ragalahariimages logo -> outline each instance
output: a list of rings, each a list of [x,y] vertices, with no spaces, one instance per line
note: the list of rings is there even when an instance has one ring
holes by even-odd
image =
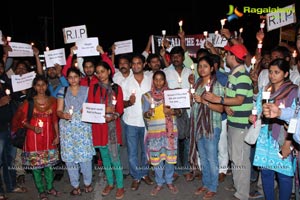
[[[234,5],[229,5],[229,12],[226,14],[228,15],[227,19],[228,21],[232,21],[234,19],[238,19],[238,18],[243,16],[243,13],[239,11],[238,11],[237,7],[232,6]]]

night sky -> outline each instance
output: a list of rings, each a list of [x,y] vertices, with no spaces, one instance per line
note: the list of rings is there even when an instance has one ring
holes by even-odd
[[[230,3],[240,10],[245,6],[257,7],[284,7],[296,2],[296,0],[288,0],[282,1],[272,0],[250,0],[246,1],[242,0],[236,1],[230,0],[226,1],[218,0],[203,1],[199,0],[188,0],[177,3],[174,1],[167,2],[163,1],[136,1],[140,3],[127,3],[130,1],[120,1],[125,3],[119,3],[116,1],[109,1],[85,0],[78,4],[74,2],[63,3],[57,0],[29,1],[10,0],[1,3],[0,24],[0,30],[6,35],[12,36],[12,41],[29,43],[33,41],[41,51],[48,45],[50,49],[61,48],[66,48],[66,53],[73,44],[64,44],[63,39],[62,29],[66,27],[82,25],[86,25],[88,37],[98,37],[100,45],[106,50],[116,41],[133,39],[134,51],[141,52],[146,45],[148,38],[151,34],[157,35],[161,35],[161,30],[165,29],[168,35],[176,35],[179,29],[178,22],[183,19],[183,28],[187,36],[188,35],[198,34],[204,31],[213,32],[220,29],[220,19],[226,18]],[[256,41],[255,34],[258,30],[260,21],[258,14],[244,14],[241,18],[232,20],[224,26],[230,29],[238,31],[241,26],[244,30],[243,34],[246,46],[251,49],[256,47]],[[279,37],[279,30],[275,30],[267,33],[264,43],[264,47],[271,47],[276,45]],[[299,19],[300,9],[299,1],[296,5],[296,11],[297,19]]]

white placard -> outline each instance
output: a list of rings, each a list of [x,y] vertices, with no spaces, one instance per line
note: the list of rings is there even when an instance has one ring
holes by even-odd
[[[60,66],[66,65],[65,49],[63,48],[59,49],[57,49],[49,51],[44,51],[45,60],[46,62],[46,66],[47,68],[52,67],[56,64],[62,65]]]
[[[3,35],[2,37],[2,31],[0,29],[0,45],[3,45],[4,43],[2,39]]]
[[[278,7],[277,12],[268,13],[266,16],[267,26],[267,31],[270,31],[296,22],[295,4],[293,4],[283,8],[279,8]]]
[[[83,103],[83,107],[82,116],[81,120],[86,122],[97,123],[105,123],[105,117],[104,119],[105,113],[105,104],[91,103]]]
[[[12,75],[11,77],[13,92],[21,91],[32,87],[32,83],[34,78],[36,77],[36,73],[34,72],[30,72],[28,73],[21,75],[23,76],[17,75]]]
[[[64,42],[66,44],[76,42],[79,40],[87,38],[87,32],[86,25],[82,25],[78,26],[75,26],[71,27],[63,28],[63,32]]]
[[[32,57],[34,56],[32,46],[30,44],[14,42],[9,42],[9,44],[12,49],[12,51],[8,51],[8,56],[11,57]]]
[[[220,34],[216,34],[213,40],[213,45],[214,47],[218,47],[223,48],[227,43],[228,42],[227,39]]]
[[[76,42],[77,50],[77,57],[95,56],[98,55],[99,57],[99,52],[97,50],[97,45],[99,44],[98,39],[97,37],[93,37],[91,38],[87,38]]]
[[[179,108],[189,108],[190,106],[190,95],[188,89],[176,89],[172,90],[168,90],[164,91],[165,105],[167,105],[171,107],[172,109]]]
[[[133,52],[133,43],[132,39],[128,40],[120,41],[114,43],[116,47],[115,51],[115,55],[127,53],[129,53]]]

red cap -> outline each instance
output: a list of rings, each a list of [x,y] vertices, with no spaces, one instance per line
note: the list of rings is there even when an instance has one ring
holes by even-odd
[[[248,52],[245,46],[241,44],[236,44],[231,46],[227,44],[228,45],[224,46],[224,49],[231,52],[233,54],[238,58],[242,60],[245,60],[245,58]]]

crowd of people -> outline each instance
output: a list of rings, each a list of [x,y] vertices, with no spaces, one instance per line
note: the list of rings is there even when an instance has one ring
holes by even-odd
[[[120,200],[125,196],[124,176],[130,175],[132,179],[130,190],[137,191],[142,181],[149,185],[154,185],[149,195],[157,196],[165,183],[172,196],[179,192],[175,182],[179,176],[184,176],[186,181],[192,181],[196,178],[201,179],[200,186],[193,194],[201,195],[204,200],[213,199],[218,191],[219,183],[223,181],[229,169],[233,175],[233,185],[224,189],[234,191],[233,198],[243,200],[264,197],[268,200],[275,199],[275,187],[279,187],[279,199],[286,200],[291,198],[292,193],[299,193],[295,165],[299,160],[298,156],[300,136],[300,88],[300,23],[296,27],[296,41],[294,46],[283,43],[277,45],[272,49],[249,51],[243,43],[241,36],[235,38],[229,29],[223,28],[220,32],[228,41],[224,48],[216,48],[209,41],[205,41],[205,48],[199,49],[195,58],[190,56],[185,44],[185,31],[179,31],[180,46],[170,47],[169,41],[165,39],[159,53],[151,53],[151,36],[143,52],[119,55],[115,55],[115,45],[112,46],[112,54],[108,55],[100,45],[96,46],[100,56],[76,57],[76,46],[72,46],[65,66],[55,65],[44,69],[39,57],[39,50],[33,46],[34,59],[8,57],[8,52],[12,50],[4,37],[3,58],[0,62],[0,112],[6,114],[0,116],[0,172],[4,184],[0,184],[0,200],[7,199],[5,193],[14,192],[27,192],[24,175],[27,171],[31,172],[40,200],[47,200],[49,195],[58,196],[62,193],[55,188],[55,165],[65,166],[72,189],[69,194],[74,196],[95,191],[92,180],[94,160],[101,160],[106,178],[106,185],[103,191],[96,191],[107,197],[116,187],[115,198]],[[104,123],[95,123],[82,121],[83,103],[102,104],[105,108]],[[165,90],[187,89],[189,98],[188,107],[174,108],[167,104]],[[16,75],[23,75],[31,71],[37,71],[30,89],[14,92],[9,74],[10,69]],[[255,124],[257,117],[262,117],[262,125],[255,145],[247,144],[244,139],[251,125]],[[28,128],[23,149],[14,147],[10,140],[11,134],[21,127]],[[250,183],[257,180],[257,190],[254,194],[250,193]],[[263,41],[265,33],[260,29],[256,35],[257,41]],[[30,102],[34,105],[31,119],[27,119]],[[270,97],[265,102],[264,92],[270,92]],[[150,173],[153,169],[155,180],[151,179]],[[254,65],[250,59],[255,56],[256,60]],[[84,188],[80,187],[81,174]],[[298,52],[298,56],[291,56],[294,51]]]

